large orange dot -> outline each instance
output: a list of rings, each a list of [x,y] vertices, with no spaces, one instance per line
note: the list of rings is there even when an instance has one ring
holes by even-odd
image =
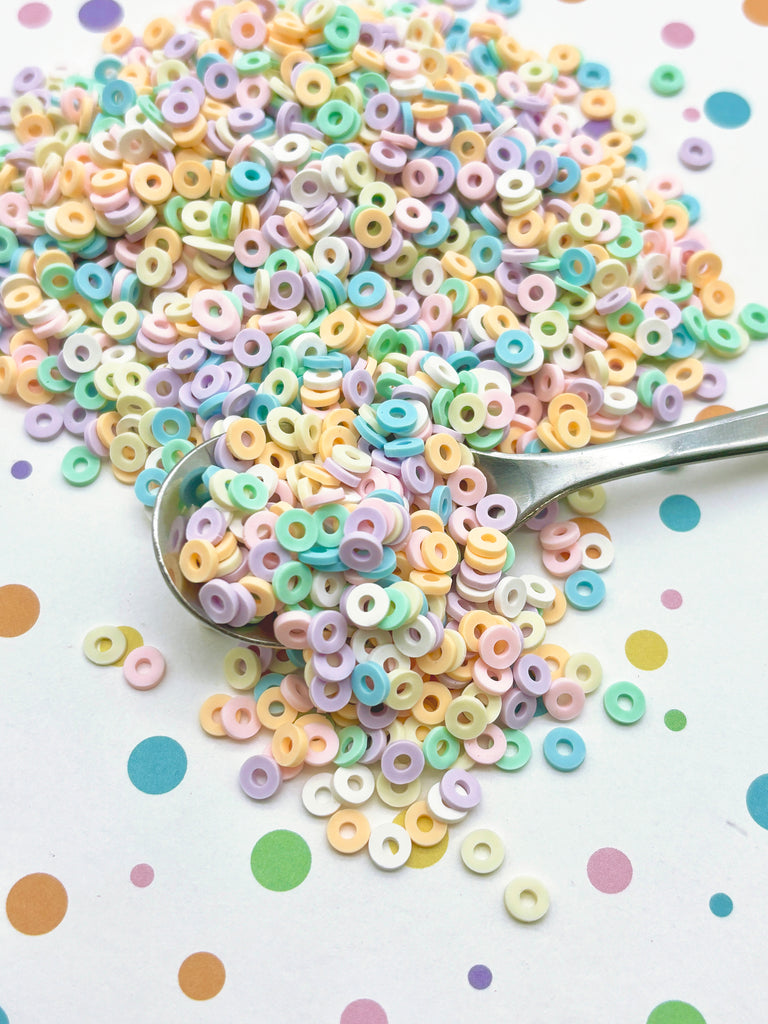
[[[64,918],[69,903],[65,888],[59,880],[47,873],[33,873],[20,878],[10,890],[6,902],[6,911],[9,922],[18,931],[28,935],[39,935],[47,933],[56,928]]]
[[[742,10],[747,19],[758,25],[764,26],[768,26],[768,0],[744,0],[742,6]]]
[[[222,961],[216,956],[209,952],[197,952],[187,957],[179,968],[178,977],[179,985],[185,995],[192,999],[201,1001],[213,998],[221,991],[225,981],[226,973]]]
[[[20,584],[11,584],[0,587],[0,637],[15,637],[27,632],[34,625],[38,618],[40,610],[40,604],[37,595],[29,588]]]

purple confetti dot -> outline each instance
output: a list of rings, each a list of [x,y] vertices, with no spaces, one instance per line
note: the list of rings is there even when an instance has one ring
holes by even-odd
[[[123,10],[120,4],[113,0],[88,0],[79,8],[78,17],[81,25],[89,31],[98,32],[108,31],[119,25],[123,18]]]
[[[487,988],[492,983],[492,972],[486,965],[478,964],[469,969],[468,976],[469,983],[472,987],[479,990]]]
[[[14,462],[11,468],[11,474],[16,479],[26,479],[32,472],[32,466],[27,460],[19,460]]]

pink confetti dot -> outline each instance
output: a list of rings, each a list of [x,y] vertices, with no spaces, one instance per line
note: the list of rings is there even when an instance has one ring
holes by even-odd
[[[359,999],[347,1005],[340,1018],[340,1024],[388,1024],[387,1015],[379,1003],[369,999]]]
[[[697,108],[689,107],[684,109],[683,113],[683,117],[686,121],[690,122],[694,122],[699,120],[701,116],[700,112]]]
[[[685,48],[691,45],[696,37],[693,30],[688,24],[681,22],[671,22],[663,27],[661,33],[662,41],[669,46],[676,48]]]
[[[682,596],[676,589],[666,589],[661,595],[661,602],[664,607],[668,609],[678,609],[682,604]]]
[[[613,894],[623,891],[631,882],[633,871],[629,858],[621,851],[614,848],[606,847],[596,851],[590,856],[587,866],[587,874],[592,885],[602,893]]]
[[[51,8],[46,3],[38,2],[32,2],[21,5],[17,13],[17,18],[19,22],[23,27],[32,29],[44,27],[51,20],[52,14]]]
[[[130,881],[137,887],[144,888],[150,885],[154,879],[154,870],[149,864],[141,863],[134,866],[130,873]]]

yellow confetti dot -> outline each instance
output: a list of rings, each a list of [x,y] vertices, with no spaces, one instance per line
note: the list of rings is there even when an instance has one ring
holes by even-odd
[[[668,648],[664,639],[656,632],[649,630],[637,630],[628,637],[625,646],[625,653],[631,664],[640,669],[648,671],[658,669],[666,662],[668,655]]]
[[[404,864],[408,867],[422,869],[436,864],[444,855],[448,846],[448,831],[436,845],[429,847],[424,847],[414,844],[410,856]],[[394,822],[404,827],[405,817],[405,810],[394,817]]]

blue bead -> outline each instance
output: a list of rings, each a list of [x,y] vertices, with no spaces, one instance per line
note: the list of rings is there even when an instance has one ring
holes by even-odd
[[[430,225],[424,230],[412,236],[414,240],[417,244],[429,247],[441,245],[448,236],[450,232],[450,223],[447,217],[443,214],[432,211]]]
[[[101,92],[101,107],[106,114],[119,115],[126,113],[136,102],[136,93],[129,81],[113,79],[103,85]]]
[[[425,446],[423,439],[416,437],[408,437],[386,442],[383,449],[384,453],[387,458],[399,459],[401,460],[413,456],[417,456],[423,453]]]
[[[242,161],[234,166],[230,172],[229,186],[231,191],[238,198],[246,199],[264,195],[269,189],[272,183],[272,178],[267,168],[258,163],[250,161]]]
[[[386,285],[383,278],[379,274],[362,272],[356,274],[347,282],[347,298],[356,306],[361,309],[368,309],[381,304],[385,299],[387,292]]]
[[[418,416],[414,403],[391,399],[376,407],[377,420],[385,433],[393,433],[400,436],[411,434],[418,426]]]
[[[187,437],[191,426],[189,414],[175,407],[162,407],[155,414],[152,420],[151,430],[160,445],[174,441],[181,437]]]
[[[446,524],[453,510],[453,504],[449,488],[443,484],[434,489],[430,497],[430,510],[437,513],[440,517],[444,524]]]
[[[95,263],[80,263],[74,275],[74,282],[76,290],[88,300],[102,300],[110,296],[112,289],[112,277],[108,270]]]
[[[199,406],[197,412],[200,417],[205,420],[219,414],[222,409],[223,403],[227,396],[227,392],[221,392],[206,398]]]
[[[383,436],[376,431],[360,416],[356,416],[354,420],[354,425],[361,437],[377,449],[382,449],[386,440]]]
[[[153,507],[156,502],[158,487],[150,489],[150,484],[161,485],[168,474],[160,467],[145,467],[138,475],[134,483],[134,492],[141,503],[147,507]]]
[[[575,730],[564,727],[558,727],[551,730],[544,739],[543,748],[544,756],[550,765],[560,771],[572,771],[579,767],[584,761],[586,754],[586,746],[582,738]],[[571,749],[569,753],[561,752],[559,744],[564,744]]]
[[[583,569],[575,572],[566,579],[563,589],[567,600],[572,606],[580,610],[589,610],[594,608],[602,602],[606,593],[605,583],[599,574],[589,569]]]
[[[366,497],[376,497],[394,504],[399,504],[405,506],[405,499],[394,491],[381,488],[382,489],[376,489],[368,493]]]
[[[374,569],[369,571],[363,570],[356,570],[357,574],[364,579],[379,581],[388,576],[393,572],[396,567],[396,557],[395,553],[391,548],[385,547],[382,559],[380,565]],[[341,571],[348,571],[348,567],[346,566]],[[373,496],[370,493],[368,497]]]
[[[264,393],[257,394],[252,398],[248,408],[248,417],[253,419],[261,425],[264,425],[269,411],[278,407],[280,404],[277,398],[269,394]]]
[[[582,62],[577,72],[576,76],[578,84],[584,89],[602,89],[609,88],[611,83],[611,77],[609,69],[605,66],[599,63],[593,62]]]
[[[381,704],[389,694],[390,686],[390,679],[383,667],[377,663],[371,661],[356,665],[352,673],[351,679],[352,691],[361,703],[371,707]]]
[[[470,370],[479,364],[480,360],[478,356],[473,351],[459,351],[447,355],[447,362],[459,372],[466,370]]]
[[[581,176],[581,169],[579,165],[576,161],[569,157],[560,156],[557,161],[558,167],[557,175],[548,187],[551,193],[562,194],[569,192],[579,184]],[[565,178],[560,179],[560,173],[563,169],[567,172]]]
[[[535,353],[535,345],[530,335],[522,329],[510,329],[502,332],[496,342],[494,355],[498,362],[509,368],[514,368],[523,366],[531,360]]]
[[[470,258],[479,272],[485,274],[492,273],[500,265],[503,245],[499,238],[486,235],[475,241],[470,250]]]
[[[700,219],[701,207],[699,202],[694,196],[684,193],[677,197],[676,201],[684,205],[688,212],[690,225],[694,224]]]
[[[568,283],[580,286],[589,283],[593,278],[596,268],[596,260],[588,250],[582,248],[574,247],[566,250],[560,258],[560,274]]]
[[[648,161],[646,152],[641,146],[633,145],[627,154],[625,154],[625,162],[630,165],[643,169],[647,169]]]

